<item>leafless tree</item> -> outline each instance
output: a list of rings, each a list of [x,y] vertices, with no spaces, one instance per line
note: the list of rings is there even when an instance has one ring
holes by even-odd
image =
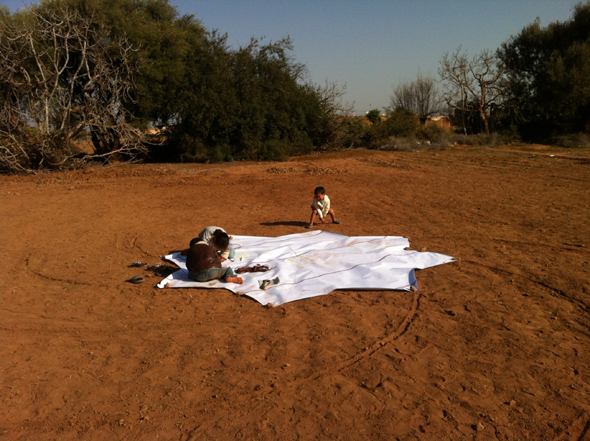
[[[393,93],[390,97],[390,105],[393,110],[402,109],[414,115],[418,115],[422,121],[426,120],[428,117],[442,111],[441,100],[436,81],[432,76],[424,76],[419,72],[415,81],[401,81],[398,85],[393,88]]]
[[[444,99],[449,106],[461,112],[462,116],[466,113],[477,112],[483,123],[486,135],[490,133],[489,120],[490,108],[500,107],[505,94],[503,83],[504,65],[496,55],[486,49],[469,60],[466,53],[461,53],[461,46],[456,51],[451,54],[446,53],[440,63],[439,74],[443,80],[444,88],[443,95]],[[464,132],[466,126],[463,120]]]
[[[11,173],[33,173],[41,169],[67,169],[81,166],[89,161],[106,162],[116,154],[118,160],[132,161],[145,151],[143,134],[128,123],[129,117],[122,104],[134,86],[134,75],[137,70],[130,57],[132,47],[126,40],[112,41],[104,29],[95,22],[92,16],[83,16],[77,11],[64,6],[56,9],[42,9],[34,6],[12,16],[3,16],[0,22],[0,91],[4,95],[0,99],[0,171]],[[92,134],[94,148],[92,152],[83,154],[74,142],[85,130]]]
[[[344,146],[349,146],[353,144],[357,141],[350,133],[349,128],[349,121],[354,108],[354,104],[347,103],[343,99],[346,92],[346,85],[338,85],[337,83],[327,81],[322,85],[315,84],[310,85],[320,99],[321,110],[324,114],[318,119],[319,123],[316,129],[318,133],[313,134],[320,141],[316,149],[325,151],[338,149]]]
[[[334,82],[330,82],[326,80],[323,85],[316,84],[312,86],[320,97],[321,106],[326,114],[335,115],[345,115],[352,112],[354,105],[343,101],[343,98],[346,92],[346,85],[340,85]]]

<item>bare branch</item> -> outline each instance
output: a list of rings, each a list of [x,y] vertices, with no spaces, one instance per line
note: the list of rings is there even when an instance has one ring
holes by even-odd
[[[478,114],[483,123],[485,132],[489,134],[489,109],[493,106],[499,107],[503,105],[504,91],[503,85],[504,67],[498,57],[486,49],[468,61],[467,54],[461,52],[461,46],[453,53],[444,55],[440,63],[439,73],[444,85],[443,96],[448,106],[461,112],[465,132],[465,125],[464,114],[474,112]]]
[[[63,169],[79,167],[90,161],[107,161],[114,157],[119,161],[134,161],[146,151],[144,135],[128,123],[130,117],[123,105],[124,100],[129,100],[134,86],[134,76],[138,67],[132,64],[130,56],[133,49],[127,40],[112,41],[101,27],[94,22],[92,15],[84,16],[76,10],[62,6],[54,9],[34,7],[27,10],[30,20],[17,21],[13,16],[0,21],[0,61],[6,69],[0,69],[0,84],[6,91],[0,112],[0,171],[12,173],[34,172],[40,168]],[[92,135],[94,153],[82,153],[76,144],[76,137],[85,131]],[[110,56],[116,52],[116,61]]]
[[[430,76],[424,76],[419,72],[415,80],[410,82],[402,81],[393,89],[393,93],[390,97],[390,103],[392,110],[402,109],[411,114],[418,115],[421,120],[425,120],[427,117],[442,111],[442,103],[435,79]]]

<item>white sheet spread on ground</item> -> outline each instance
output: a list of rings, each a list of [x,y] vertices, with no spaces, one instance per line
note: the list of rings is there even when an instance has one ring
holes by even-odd
[[[268,272],[242,273],[243,284],[225,283],[219,280],[201,283],[189,279],[184,256],[177,252],[164,257],[182,268],[160,282],[157,287],[186,288],[222,288],[251,297],[264,305],[271,304],[276,306],[293,301],[327,294],[338,289],[374,289],[411,290],[411,285],[418,289],[414,269],[422,269],[454,261],[452,257],[432,252],[420,252],[404,249],[409,247],[409,240],[403,237],[387,236],[370,236],[350,237],[321,230],[276,237],[233,236],[231,244],[236,251],[235,260],[222,262],[224,266],[229,266],[235,269],[256,264],[267,265],[272,269]],[[259,288],[259,281],[277,278],[281,280],[279,284],[263,290]]]

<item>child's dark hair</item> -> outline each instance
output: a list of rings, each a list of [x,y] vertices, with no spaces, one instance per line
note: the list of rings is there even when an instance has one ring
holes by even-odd
[[[325,190],[324,187],[319,186],[321,187],[316,187],[314,191],[314,195],[321,194],[325,194]]]
[[[229,246],[229,235],[221,230],[216,230],[213,234],[213,241],[216,247],[221,250],[226,250]]]
[[[196,237],[194,238],[190,241],[189,248],[193,248],[191,247],[200,241],[202,240],[198,237]]]

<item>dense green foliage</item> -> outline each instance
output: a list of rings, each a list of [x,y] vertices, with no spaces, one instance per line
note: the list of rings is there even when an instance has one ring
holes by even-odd
[[[193,47],[193,53],[188,62],[190,74],[185,77],[185,82],[176,95],[174,113],[167,118],[176,120],[170,131],[169,143],[180,160],[190,161],[204,159],[218,161],[232,158],[249,159],[279,159],[291,154],[312,152],[313,144],[318,142],[316,125],[321,123],[324,116],[322,101],[316,89],[299,81],[304,68],[294,62],[286,55],[291,48],[289,40],[262,45],[255,39],[248,46],[233,50],[227,47],[225,36],[212,34],[205,44]]]
[[[254,39],[248,45],[236,48],[228,45],[226,36],[207,29],[192,15],[181,16],[168,0],[42,0],[37,4],[12,15],[6,7],[0,7],[0,25],[21,27],[25,33],[40,16],[54,16],[74,10],[80,23],[91,21],[95,41],[104,51],[102,62],[89,65],[89,73],[108,65],[107,72],[127,72],[121,88],[93,86],[92,94],[80,79],[72,80],[80,71],[73,68],[81,56],[81,49],[71,50],[60,86],[64,91],[71,83],[71,104],[64,105],[70,132],[53,132],[47,127],[52,151],[60,161],[60,148],[72,159],[77,154],[74,137],[86,135],[93,138],[96,156],[120,151],[122,140],[129,138],[112,129],[124,121],[130,134],[155,126],[163,130],[148,144],[136,144],[132,151],[154,161],[221,161],[234,159],[283,160],[289,156],[340,147],[367,146],[379,147],[393,139],[407,138],[412,144],[448,138],[448,131],[422,125],[428,112],[401,105],[425,97],[424,103],[438,102],[433,80],[423,81],[422,76],[408,88],[398,87],[395,103],[383,119],[376,108],[366,114],[372,125],[347,114],[338,102],[344,92],[334,85],[321,87],[307,81],[305,66],[294,60],[292,42],[288,39],[268,43]],[[456,111],[449,117],[464,133],[501,132],[506,136],[542,140],[552,139],[562,145],[575,146],[583,144],[588,138],[578,133],[590,133],[590,2],[576,6],[570,20],[542,27],[537,20],[504,43],[494,56],[486,51],[470,60],[460,56],[459,50],[449,58],[443,81],[453,86],[446,102]],[[4,112],[0,120],[0,145],[13,162],[20,144],[19,136],[31,145],[33,110],[23,110],[37,85],[31,83],[28,91],[23,88],[15,74],[0,82],[0,110],[11,104],[16,111]],[[89,117],[100,113],[101,108],[90,109],[89,101],[113,114],[110,129],[104,121],[94,124]],[[22,61],[19,65],[22,74],[34,72],[39,63]],[[35,44],[43,48],[47,36],[35,36]],[[0,34],[0,41],[7,49],[14,42]],[[493,79],[486,82],[488,72],[495,72]],[[15,55],[22,48],[10,47]],[[57,109],[55,102],[46,108]]]
[[[117,52],[122,38],[132,47],[131,62],[139,68],[133,79],[134,87],[124,96],[118,98],[115,107],[130,112],[135,126],[143,130],[151,126],[166,127],[149,147],[151,160],[168,161],[219,161],[231,159],[258,159],[281,160],[290,155],[308,153],[331,142],[338,127],[337,121],[338,107],[335,101],[339,96],[335,88],[317,86],[306,81],[305,66],[294,61],[291,55],[293,48],[289,39],[266,43],[253,39],[247,46],[236,48],[229,47],[226,36],[207,30],[193,16],[180,16],[167,0],[43,0],[37,5],[14,14],[25,22],[33,12],[73,10],[107,30],[113,63],[117,64]],[[3,8],[0,13],[9,18],[11,14]]]
[[[373,109],[369,111],[368,111],[366,115],[367,119],[372,123],[377,123],[380,119],[381,114],[379,110],[377,109]]]
[[[515,120],[525,135],[546,138],[565,133],[584,131],[590,131],[590,2],[575,6],[572,19],[566,21],[550,23],[547,27],[541,27],[539,20],[524,28],[521,32],[504,43],[498,52],[507,69],[507,103],[516,113],[511,114],[519,116]]]
[[[419,116],[411,114],[405,110],[400,109],[394,111],[388,112],[387,119],[380,124],[378,128],[379,132],[379,137],[414,137],[420,125]]]
[[[72,0],[92,3],[100,13],[100,20],[107,24],[114,35],[126,35],[137,48],[141,67],[133,100],[125,103],[143,125],[150,123],[166,128],[165,144],[151,147],[151,159],[162,161],[219,161],[231,159],[285,159],[288,155],[307,153],[326,140],[321,137],[334,125],[335,114],[326,111],[327,105],[318,88],[304,82],[305,67],[291,59],[292,44],[288,39],[266,44],[254,39],[247,46],[234,49],[228,46],[226,36],[207,31],[193,16],[179,16],[167,0]]]
[[[113,44],[119,39],[124,38],[131,44],[134,49],[132,56],[140,68],[135,78],[135,86],[128,100],[123,103],[136,119],[136,124],[145,128],[151,123],[161,121],[174,112],[175,102],[174,92],[183,86],[187,72],[187,62],[192,54],[193,47],[207,44],[207,34],[204,27],[190,15],[180,16],[175,7],[171,6],[167,0],[43,0],[38,4],[41,9],[58,9],[65,5],[80,12],[97,23],[107,28]]]

